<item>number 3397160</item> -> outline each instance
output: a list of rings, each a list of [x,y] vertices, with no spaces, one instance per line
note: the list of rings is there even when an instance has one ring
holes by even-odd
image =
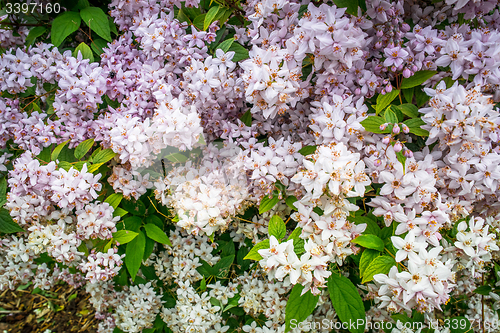
[[[59,3],[51,4],[52,3],[44,4],[39,4],[33,3],[29,4],[25,3],[23,4],[17,3],[13,4],[8,2],[5,9],[7,14],[17,14],[21,13],[21,12],[25,14],[30,13],[35,13],[35,12],[43,14],[58,13],[61,11],[61,7]]]

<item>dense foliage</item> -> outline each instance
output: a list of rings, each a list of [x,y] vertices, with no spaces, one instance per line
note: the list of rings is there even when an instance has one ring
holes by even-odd
[[[398,0],[313,1],[305,0],[193,0],[33,1],[22,3],[0,0],[0,290],[32,284],[41,291],[61,282],[86,289],[100,321],[99,332],[313,332],[325,330],[339,332],[436,333],[499,332],[500,254],[497,237],[500,225],[500,23],[499,0]]]

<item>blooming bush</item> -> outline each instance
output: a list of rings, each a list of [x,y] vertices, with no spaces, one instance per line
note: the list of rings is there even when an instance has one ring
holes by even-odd
[[[500,2],[496,0],[367,0],[347,1],[203,0],[67,1],[55,4],[37,0],[23,5],[0,0],[0,291],[31,283],[35,288],[48,289],[60,281],[87,290],[99,321],[99,332],[315,332],[327,328],[342,332],[433,333],[498,332],[500,310],[500,182]]]

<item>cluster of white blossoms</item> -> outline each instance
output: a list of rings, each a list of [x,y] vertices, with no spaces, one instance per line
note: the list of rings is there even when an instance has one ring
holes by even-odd
[[[113,169],[113,174],[106,180],[113,186],[113,190],[117,193],[123,193],[124,198],[129,199],[132,197],[137,200],[138,200],[141,195],[145,194],[148,189],[153,187],[153,183],[149,181],[150,176],[147,172],[144,176],[136,170],[130,171],[123,167],[115,166]]]
[[[189,233],[196,235],[206,234],[211,235],[218,230],[225,231],[232,217],[238,213],[243,212],[244,202],[248,197],[246,179],[238,170],[238,161],[232,156],[241,149],[235,146],[219,149],[215,145],[211,145],[202,151],[203,156],[200,165],[198,165],[189,160],[185,165],[174,168],[166,177],[155,183],[155,195],[163,204],[174,208],[178,218],[177,224]]]
[[[195,269],[202,265],[200,258],[211,265],[213,265],[221,258],[212,254],[213,247],[209,242],[208,236],[202,235],[189,235],[182,232],[180,226],[174,231],[170,232],[169,238],[173,246],[167,246],[166,251],[161,252],[157,255],[153,255],[147,263],[152,264],[159,279],[168,283],[175,282],[189,281],[193,283],[202,279],[202,275]]]
[[[442,246],[437,246],[428,251],[426,250],[428,243],[416,240],[415,232],[410,231],[404,239],[396,236],[392,236],[392,242],[397,250],[396,261],[401,263],[404,259],[407,264],[406,270],[399,272],[397,267],[393,266],[388,275],[378,274],[373,277],[377,285],[372,287],[375,292],[375,298],[380,307],[386,308],[390,312],[410,311],[415,308],[421,312],[431,312],[434,308],[441,309],[441,305],[447,303],[454,285],[455,275],[452,271],[453,262],[450,258],[446,262],[442,262],[440,253],[444,250]]]
[[[221,312],[221,307],[218,305],[213,305],[208,291],[203,292],[201,295],[193,288],[188,279],[187,281],[178,283],[176,306],[173,308],[162,308],[161,317],[165,323],[169,323],[169,328],[175,333],[186,332],[190,333],[201,332],[211,332],[210,328],[218,326],[220,331],[225,331],[221,326],[222,319]]]

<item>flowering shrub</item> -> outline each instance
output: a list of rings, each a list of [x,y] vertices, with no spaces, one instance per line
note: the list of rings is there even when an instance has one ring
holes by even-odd
[[[32,283],[35,288],[48,289],[60,281],[86,289],[100,321],[99,332],[315,332],[328,327],[340,332],[435,333],[498,332],[500,310],[500,182],[500,17],[498,0],[398,0],[317,1],[233,0],[130,0],[62,2],[60,7],[37,0],[27,6],[1,0],[0,21],[0,290]]]

